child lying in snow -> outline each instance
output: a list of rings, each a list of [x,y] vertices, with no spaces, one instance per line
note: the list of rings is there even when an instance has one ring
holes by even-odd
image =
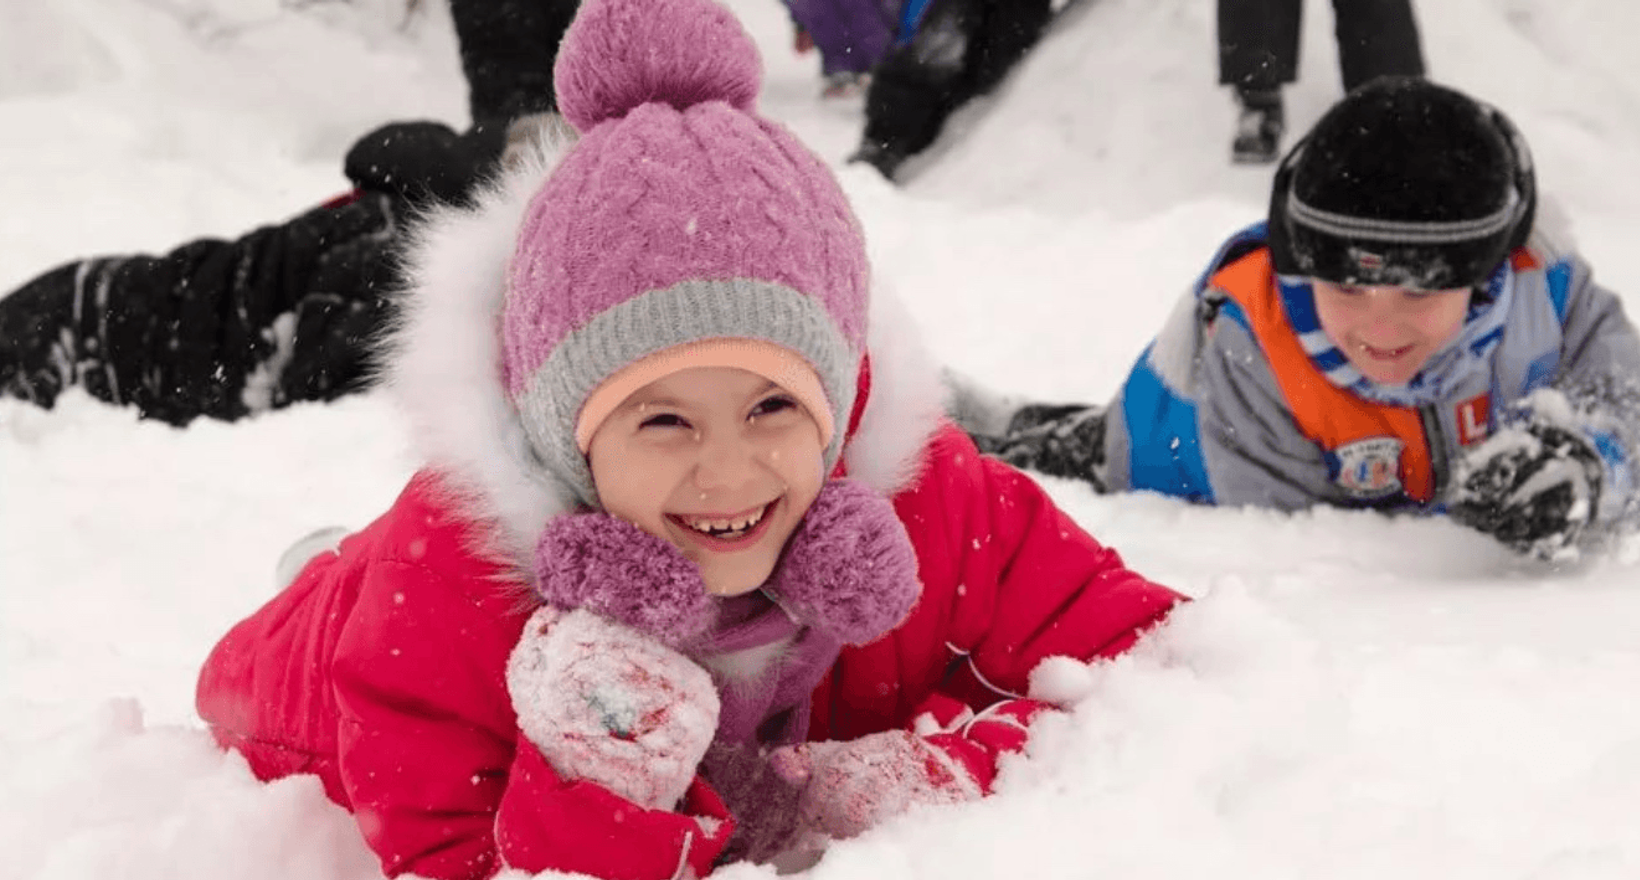
[[[1296,509],[1318,504],[1444,512],[1522,552],[1552,558],[1597,544],[1635,522],[1640,501],[1633,460],[1640,447],[1640,340],[1615,296],[1592,282],[1586,262],[1535,228],[1535,183],[1527,145],[1502,113],[1453,90],[1414,78],[1381,78],[1345,96],[1286,157],[1275,176],[1268,220],[1229,239],[1147,349],[1108,408],[1077,404],[1020,406],[958,380],[957,415],[984,448],[1019,466],[1086,480],[1102,491],[1152,490],[1209,503]]]
[[[477,879],[507,867],[629,879],[704,875],[724,860],[809,855],[827,839],[852,836],[912,806],[977,799],[989,788],[998,755],[1021,747],[1030,718],[1048,707],[1024,697],[1032,668],[1051,655],[1090,660],[1122,653],[1181,598],[1136,574],[1060,512],[1026,475],[983,455],[940,414],[937,374],[920,370],[899,325],[868,318],[868,266],[858,224],[831,174],[789,133],[753,112],[760,74],[754,48],[731,14],[707,0],[588,0],[563,41],[556,77],[561,110],[582,136],[547,169],[517,173],[472,209],[444,208],[418,235],[407,270],[412,288],[388,367],[428,461],[382,518],[309,561],[282,592],[218,643],[200,675],[198,708],[222,744],[242,751],[260,778],[317,773],[332,799],[350,809],[387,873]]]

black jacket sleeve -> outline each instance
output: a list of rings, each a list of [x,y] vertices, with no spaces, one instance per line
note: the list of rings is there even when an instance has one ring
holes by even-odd
[[[390,307],[387,292],[395,283],[391,243],[395,230],[395,201],[380,193],[361,193],[313,209],[282,224],[264,227],[232,240],[201,239],[159,256],[109,257],[80,260],[49,271],[0,300],[0,392],[50,407],[65,388],[78,385],[102,400],[136,407],[144,416],[182,425],[200,416],[230,419],[299,401],[331,399],[366,385],[370,345],[385,327]]]

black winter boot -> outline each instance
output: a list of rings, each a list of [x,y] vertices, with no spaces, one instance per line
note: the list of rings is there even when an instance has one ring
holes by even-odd
[[[872,166],[888,181],[893,182],[896,170],[906,161],[907,156],[876,140],[864,139],[853,154],[848,157],[848,163],[863,163]]]
[[[1240,109],[1232,150],[1232,160],[1239,164],[1267,164],[1278,159],[1281,139],[1284,132],[1284,110],[1280,90],[1237,90],[1237,96]]]

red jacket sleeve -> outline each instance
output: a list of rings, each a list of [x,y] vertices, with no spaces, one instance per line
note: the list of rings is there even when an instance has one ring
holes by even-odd
[[[994,703],[978,714],[960,700],[941,694],[935,694],[924,703],[910,726],[910,731],[924,737],[930,745],[944,752],[952,768],[959,768],[969,776],[982,792],[990,794],[998,769],[997,763],[1003,755],[1021,751],[1027,742],[1029,724],[1043,712],[1053,710],[1045,703],[1027,699],[1012,699]]]
[[[358,604],[341,636],[333,664],[339,713],[338,762],[342,780],[361,830],[389,876],[410,872],[432,878],[482,878],[500,869],[495,856],[494,827],[500,800],[512,781],[509,774],[518,740],[503,677],[505,659],[522,626],[522,619],[499,618],[457,591],[436,571],[401,562],[376,562],[366,577]]]
[[[917,481],[894,497],[894,505],[911,538],[917,556],[922,593],[908,618],[886,637],[867,645],[846,648],[815,694],[809,738],[843,740],[904,726],[932,694],[955,697],[976,710],[1027,693],[1031,671],[1050,655],[1089,660],[1121,654],[1185,597],[1128,569],[1115,551],[1101,545],[1053,503],[1030,476],[978,452],[967,435],[947,424],[929,442]]]
[[[404,873],[454,880],[489,877],[504,866],[534,872],[552,869],[617,880],[660,880],[674,876],[684,859],[703,877],[726,843],[732,824],[722,803],[698,779],[679,812],[645,810],[594,784],[561,780],[518,729],[504,679],[505,663],[526,618],[504,611],[517,600],[486,579],[470,595],[428,568],[400,562],[376,564],[365,582],[358,608],[342,634],[335,663],[340,720],[339,770],[359,826],[389,875]]]
[[[677,812],[645,809],[592,782],[561,780],[533,746],[520,747],[496,823],[496,838],[505,865],[535,873],[549,869],[613,880],[664,880],[678,876],[685,862],[697,878],[708,875],[734,827],[725,804],[697,775]]]
[[[1127,568],[1117,552],[1100,544],[1058,507],[1031,477],[993,458],[980,455],[966,435],[948,425],[932,441],[925,473],[916,486],[896,499],[903,519],[914,523],[924,598],[904,629],[907,639],[941,643],[957,662],[949,665],[938,688],[980,709],[999,698],[1025,694],[1030,672],[1051,655],[1086,660],[1113,656],[1129,648],[1144,631],[1158,623],[1183,597]]]

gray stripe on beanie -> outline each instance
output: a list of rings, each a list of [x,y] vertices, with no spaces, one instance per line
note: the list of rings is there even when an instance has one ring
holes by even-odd
[[[859,353],[852,350],[820,301],[774,282],[750,279],[692,280],[636,296],[598,314],[559,343],[514,401],[531,447],[543,467],[570,486],[582,501],[596,505],[596,495],[587,463],[575,444],[575,426],[581,407],[597,386],[630,363],[677,345],[715,338],[748,338],[768,341],[796,352],[815,369],[830,403],[835,430],[824,455],[827,473],[837,462],[855,398]]]
[[[1511,187],[1507,203],[1496,212],[1475,219],[1452,221],[1397,221],[1355,217],[1320,209],[1307,204],[1289,189],[1287,200],[1288,215],[1293,221],[1325,234],[1348,241],[1367,240],[1409,245],[1440,244],[1454,244],[1482,239],[1504,232],[1516,218],[1520,202],[1520,195]]]

